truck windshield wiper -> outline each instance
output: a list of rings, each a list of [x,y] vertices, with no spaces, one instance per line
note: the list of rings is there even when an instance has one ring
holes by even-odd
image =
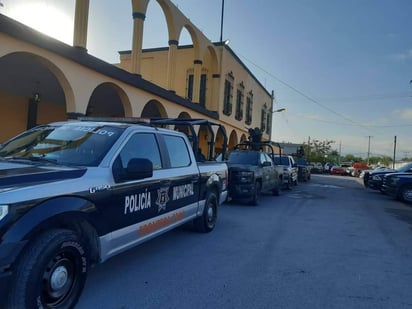
[[[42,163],[46,163],[57,164],[57,160],[55,159],[51,159],[43,157],[10,157],[9,160],[21,162],[25,162],[26,163],[27,161],[31,162]]]

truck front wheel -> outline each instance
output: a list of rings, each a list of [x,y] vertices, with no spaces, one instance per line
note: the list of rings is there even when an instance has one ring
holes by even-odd
[[[209,192],[205,202],[205,206],[202,215],[194,220],[194,224],[195,228],[198,232],[207,233],[213,230],[216,224],[217,219],[218,199],[216,194],[214,191],[210,191],[212,192]]]
[[[42,234],[32,242],[23,254],[17,265],[12,289],[9,298],[9,308],[72,308],[77,302],[83,289],[87,275],[88,265],[88,258],[87,253],[77,234],[73,231],[61,229],[54,229],[46,232]]]
[[[261,184],[258,180],[257,182],[256,180],[253,193],[250,203],[250,204],[254,205],[258,205],[261,193]]]
[[[408,185],[403,187],[400,189],[400,195],[399,195],[401,200],[408,203],[412,203],[412,185]]]

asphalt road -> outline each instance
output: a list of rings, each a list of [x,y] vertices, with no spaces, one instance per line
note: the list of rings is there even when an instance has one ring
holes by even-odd
[[[230,203],[220,207],[218,226],[210,234],[198,234],[186,228],[179,228],[116,257],[91,270],[85,289],[76,308],[126,309],[143,308],[372,308],[412,308],[412,207],[401,203],[374,191],[364,189],[359,179],[337,176],[312,175],[312,180],[300,184],[289,191],[283,191],[280,196],[264,195],[259,206],[253,206]]]

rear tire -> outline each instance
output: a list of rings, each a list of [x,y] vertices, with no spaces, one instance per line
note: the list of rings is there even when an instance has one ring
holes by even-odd
[[[48,231],[42,234],[33,241],[25,251],[18,262],[9,297],[9,301],[8,308],[73,308],[77,302],[83,289],[86,280],[88,267],[88,258],[87,253],[77,234],[69,230],[57,229]]]
[[[205,205],[202,216],[195,219],[194,220],[194,226],[196,230],[197,231],[203,233],[207,233],[212,231],[215,227],[217,219],[218,203],[218,199],[216,194],[214,191],[210,191],[206,199]]]
[[[280,194],[280,190],[281,192],[280,187],[280,185],[278,185],[273,189],[272,190],[272,195],[277,196],[281,195]]]
[[[255,184],[252,198],[250,202],[251,205],[258,205],[259,203],[261,192],[261,185],[259,181],[258,180]]]

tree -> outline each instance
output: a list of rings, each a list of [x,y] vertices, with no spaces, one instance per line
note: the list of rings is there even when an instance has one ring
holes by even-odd
[[[331,140],[327,140],[321,141],[316,139],[312,139],[307,143],[303,142],[303,147],[305,155],[308,161],[313,162],[320,162],[325,163],[326,159],[330,156],[335,156],[335,151],[337,155],[336,150],[332,150],[332,145],[336,142]]]

